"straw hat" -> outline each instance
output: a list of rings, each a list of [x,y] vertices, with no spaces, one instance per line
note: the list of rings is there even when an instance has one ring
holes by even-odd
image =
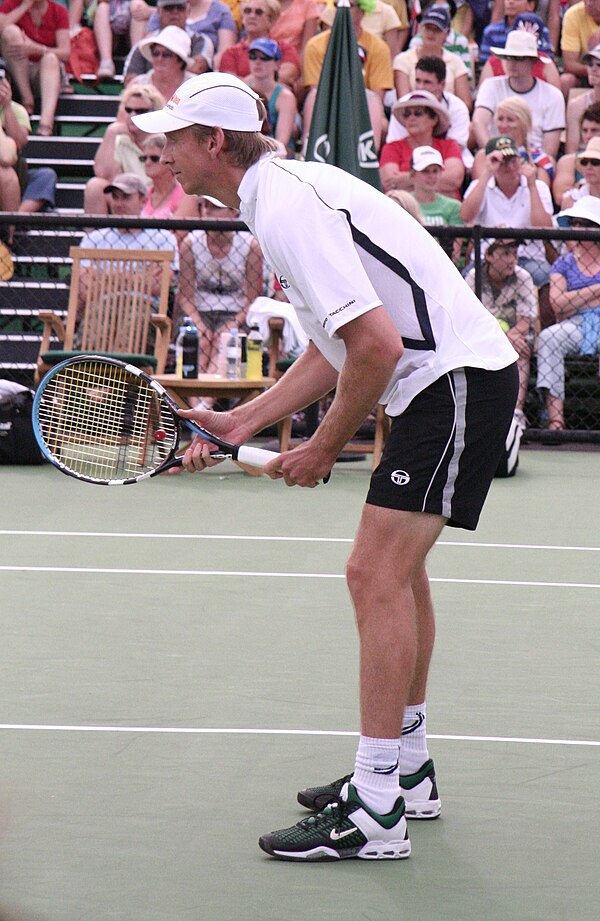
[[[184,30],[176,26],[169,25],[156,34],[143,39],[138,46],[139,50],[146,60],[152,62],[152,56],[151,49],[153,45],[158,45],[162,46],[173,53],[187,64],[193,63],[191,56],[191,38]]]
[[[438,117],[438,123],[433,131],[433,135],[437,137],[445,134],[450,125],[450,120],[448,110],[444,103],[440,102],[432,93],[424,90],[410,92],[401,97],[392,107],[393,114],[400,120],[406,108],[412,108],[420,106],[432,109]]]
[[[581,151],[576,154],[576,160],[580,160],[586,158],[592,159],[600,161],[600,137],[592,137],[588,142],[585,150]]]

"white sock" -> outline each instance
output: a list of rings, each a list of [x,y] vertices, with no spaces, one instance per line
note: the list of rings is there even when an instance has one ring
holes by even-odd
[[[407,706],[404,711],[400,750],[399,772],[402,776],[414,773],[419,770],[429,757],[426,734],[426,705],[424,701],[422,704]]]
[[[379,739],[360,735],[352,783],[365,804],[382,816],[391,812],[400,793],[399,786],[399,765],[398,761],[400,739]]]

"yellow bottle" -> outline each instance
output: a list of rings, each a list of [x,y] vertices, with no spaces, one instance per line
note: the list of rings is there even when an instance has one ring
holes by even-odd
[[[252,326],[247,338],[247,379],[252,380],[257,380],[263,377],[262,358],[262,339],[259,331],[258,326]]]

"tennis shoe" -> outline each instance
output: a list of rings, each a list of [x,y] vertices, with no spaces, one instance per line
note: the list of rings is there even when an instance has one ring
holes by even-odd
[[[406,819],[430,819],[437,818],[442,810],[437,788],[434,763],[430,758],[421,767],[418,771],[412,774],[400,776],[399,780],[400,790],[404,798],[406,806]],[[296,798],[300,804],[313,811],[322,811],[329,804],[337,800],[344,785],[350,781],[353,775],[349,774],[326,785],[309,788],[299,791]]]
[[[259,840],[260,849],[279,859],[295,861],[328,861],[351,858],[370,859],[404,859],[410,856],[411,848],[405,816],[405,806],[403,797],[399,796],[392,811],[385,815],[380,815],[368,807],[361,799],[352,784],[347,783],[342,786],[338,800],[326,806],[324,810],[303,820],[295,825],[263,836]]]

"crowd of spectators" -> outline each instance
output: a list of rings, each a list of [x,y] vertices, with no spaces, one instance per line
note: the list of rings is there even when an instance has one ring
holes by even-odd
[[[573,207],[600,198],[600,0],[349,0],[384,190],[426,224],[548,228],[573,221]],[[29,117],[39,111],[37,134],[51,135],[59,93],[72,91],[70,56],[82,29],[92,30],[97,48],[98,80],[115,78],[115,56],[124,57],[119,114],[106,131],[95,158],[94,176],[86,185],[84,211],[90,214],[108,214],[115,202],[110,183],[121,174],[136,175],[148,188],[141,214],[179,217],[200,216],[215,206],[186,196],[160,162],[161,137],[142,138],[130,116],[161,107],[181,82],[196,74],[218,69],[246,80],[264,99],[268,113],[263,129],[279,142],[282,156],[302,157],[306,149],[317,88],[335,14],[334,0],[2,0],[0,5],[0,48],[8,74],[0,79],[0,208],[7,210],[53,208],[52,176],[41,176],[30,191],[16,165],[31,128]],[[523,390],[537,343],[558,317],[556,273],[570,283],[575,272],[563,272],[565,258],[571,259],[585,276],[585,260],[591,259],[590,278],[596,278],[595,249],[543,243],[491,240],[485,244],[483,300],[505,325],[519,353]],[[202,275],[200,263],[216,259],[213,249],[232,244],[222,233],[185,240],[181,234],[185,313],[202,316],[198,291],[192,291],[192,274]],[[456,239],[452,256],[467,278],[473,279],[473,252],[464,240]],[[550,426],[564,426],[563,408],[549,413]],[[518,310],[510,293],[517,286],[521,292]],[[586,220],[595,226],[594,209],[586,208]],[[502,289],[500,301],[511,309],[498,308],[496,293]],[[524,392],[520,393],[519,412],[525,412]],[[581,311],[595,306],[582,297]]]

